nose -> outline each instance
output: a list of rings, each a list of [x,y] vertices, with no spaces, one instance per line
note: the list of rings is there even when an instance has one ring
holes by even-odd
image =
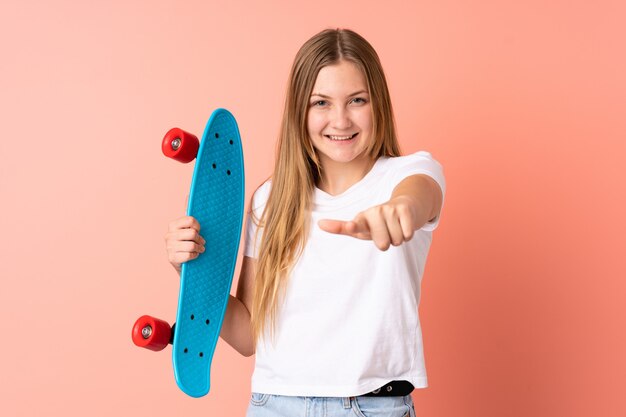
[[[332,118],[331,123],[333,128],[337,130],[343,130],[351,127],[352,123],[350,117],[349,111],[344,107],[340,106],[336,106],[332,114]]]

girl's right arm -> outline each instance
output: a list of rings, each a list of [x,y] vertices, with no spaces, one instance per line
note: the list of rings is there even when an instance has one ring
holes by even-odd
[[[220,335],[224,340],[242,355],[248,357],[254,354],[255,350],[251,327],[251,317],[250,312],[252,308],[254,273],[256,266],[256,260],[252,258],[244,256],[238,283],[236,297],[230,296]]]
[[[227,343],[244,356],[252,356],[255,352],[250,323],[250,312],[252,304],[255,262],[254,258],[244,257],[239,278],[236,298],[230,295],[220,335]],[[180,276],[182,263],[196,258],[204,249],[205,240],[200,236],[200,226],[196,219],[190,216],[185,216],[171,222],[165,238],[169,261]]]

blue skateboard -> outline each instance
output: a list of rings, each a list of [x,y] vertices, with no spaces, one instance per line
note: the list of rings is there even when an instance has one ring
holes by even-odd
[[[148,316],[139,317],[133,328],[132,339],[136,345],[153,350],[163,350],[170,342],[173,346],[173,365],[176,382],[182,391],[193,397],[202,397],[210,391],[210,371],[212,360],[227,307],[238,251],[243,220],[244,200],[244,172],[241,139],[236,121],[232,114],[224,109],[217,109],[211,115],[199,144],[195,136],[177,128],[171,129],[163,139],[163,151],[165,155],[181,162],[189,162],[196,159],[188,202],[187,215],[196,218],[201,226],[201,233],[206,241],[205,251],[196,258],[182,265],[176,324],[170,329],[168,322]]]

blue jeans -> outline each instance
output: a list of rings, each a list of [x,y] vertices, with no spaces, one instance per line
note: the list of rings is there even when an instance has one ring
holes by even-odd
[[[252,393],[246,417],[416,417],[412,399],[410,395],[393,397],[367,397],[363,396],[353,397],[302,397]]]

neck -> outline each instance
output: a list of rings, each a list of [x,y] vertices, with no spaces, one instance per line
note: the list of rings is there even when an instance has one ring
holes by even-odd
[[[331,161],[322,164],[321,177],[318,181],[317,187],[321,190],[331,195],[339,195],[361,180],[372,168],[376,159],[364,158],[359,161],[353,161],[348,164]]]

